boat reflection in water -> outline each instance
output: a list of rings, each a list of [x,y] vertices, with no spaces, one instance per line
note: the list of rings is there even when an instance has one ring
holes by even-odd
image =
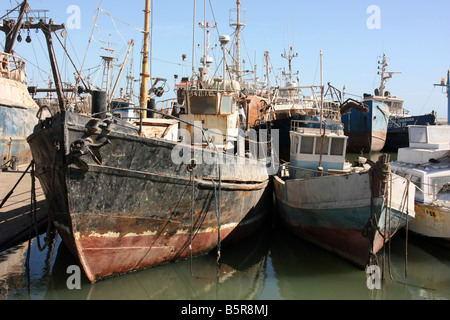
[[[367,286],[368,274],[356,268],[353,264],[290,233],[278,224],[275,228],[263,228],[261,232],[235,245],[223,247],[220,268],[216,262],[217,256],[213,254],[153,268],[92,284],[81,271],[81,290],[68,290],[67,283],[72,273],[67,273],[67,268],[78,263],[57,236],[42,253],[37,246],[37,240],[32,242],[29,270],[25,266],[28,242],[0,253],[0,300],[144,300],[334,300],[405,300],[450,299],[450,259],[447,249],[410,233],[407,242],[404,230],[393,238],[386,250],[377,254],[384,276],[380,290],[369,290]]]
[[[391,239],[391,243],[384,252],[378,253],[381,271],[384,277],[381,283],[381,290],[369,290],[367,286],[368,274],[360,270],[355,270],[351,263],[292,234],[279,229],[272,238],[270,249],[270,256],[281,299],[292,300],[427,300],[450,299],[450,258],[447,251],[442,247],[425,242],[410,235],[407,242],[405,237],[406,233],[402,231],[398,236]]]
[[[143,300],[255,300],[259,298],[265,285],[268,245],[268,238],[262,232],[239,243],[222,247],[220,263],[217,263],[217,255],[213,253],[187,260],[152,268],[91,284],[82,271],[81,290],[68,290],[66,283],[71,275],[65,272],[69,266],[74,265],[81,267],[78,262],[64,245],[60,245],[45,299],[52,300]]]

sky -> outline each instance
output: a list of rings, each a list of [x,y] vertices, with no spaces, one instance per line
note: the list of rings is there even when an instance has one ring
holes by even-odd
[[[293,72],[299,72],[301,86],[320,85],[320,52],[323,51],[323,68],[324,84],[329,83],[339,89],[345,88],[346,93],[361,97],[365,93],[373,93],[375,88],[379,87],[378,62],[384,53],[389,59],[388,71],[401,72],[387,82],[387,89],[394,96],[405,99],[405,107],[413,116],[436,111],[439,118],[447,119],[447,97],[441,87],[434,87],[446,76],[450,66],[450,0],[411,1],[401,0],[328,0],[311,1],[289,0],[241,0],[242,14],[246,21],[242,34],[242,56],[247,70],[256,65],[256,76],[262,79],[265,66],[264,53],[269,51],[272,85],[288,65],[281,55],[291,47],[298,56],[293,61]],[[78,69],[83,65],[84,74],[91,72],[91,78],[100,87],[102,74],[94,72],[101,69],[101,55],[106,52],[100,49],[109,45],[115,50],[116,63],[115,76],[124,60],[128,42],[134,39],[132,75],[139,79],[143,36],[142,31],[144,24],[144,0],[28,0],[33,10],[50,10],[45,14],[58,24],[65,23],[67,28],[66,47]],[[220,35],[233,35],[234,30],[230,25],[230,10],[236,8],[236,0],[152,0],[151,76],[168,79],[165,93],[161,100],[174,97],[174,75],[189,77],[192,73],[192,60],[198,69],[204,41],[203,30],[197,25],[204,20],[218,26],[211,31],[211,55],[216,63],[213,68],[221,62],[221,51],[218,39]],[[24,41],[16,44],[15,52],[26,58],[29,82],[42,86],[50,71],[43,34],[31,31],[32,40],[30,44]],[[73,82],[74,69],[55,40],[59,66],[64,81]],[[3,4],[0,16],[18,4],[17,0],[0,0]],[[126,73],[132,66],[129,57],[120,86],[125,89]],[[136,81],[134,88],[138,96],[139,85]],[[4,35],[0,35],[0,41],[4,44]],[[182,54],[187,57],[183,63]]]

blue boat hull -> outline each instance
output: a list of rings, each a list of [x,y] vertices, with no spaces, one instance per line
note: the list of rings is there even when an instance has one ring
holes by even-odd
[[[342,115],[342,123],[343,121],[345,135],[349,136],[347,152],[352,153],[362,153],[379,152],[384,148],[386,140],[389,115],[388,107],[383,103],[372,101],[366,101],[364,102],[370,109],[369,113],[365,114],[355,109],[351,109],[348,113]]]

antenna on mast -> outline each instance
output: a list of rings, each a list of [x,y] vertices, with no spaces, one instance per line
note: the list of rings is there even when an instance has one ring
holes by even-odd
[[[212,57],[209,56],[210,46],[210,34],[211,30],[217,27],[217,23],[214,23],[216,24],[212,26],[208,23],[210,22],[203,23],[205,22],[199,22],[199,27],[204,29],[204,41],[203,54],[199,62],[203,65],[203,69],[201,73],[202,77],[202,80],[204,80],[204,75],[207,75],[210,67],[214,61]],[[206,17],[205,15],[205,19],[206,21]]]
[[[385,54],[383,54],[382,60],[377,62],[380,66],[377,68],[381,71],[378,71],[378,75],[381,75],[381,81],[379,89],[375,90],[375,96],[382,96],[384,97],[387,92],[385,94],[386,82],[387,80],[392,78],[393,74],[401,74],[401,72],[390,72],[386,71],[386,69],[389,65],[388,61],[387,63],[387,58]]]
[[[241,3],[240,0],[236,0],[237,8],[230,10],[230,26],[235,28],[235,51],[234,55],[235,55],[234,71],[236,74],[236,78],[239,83],[243,82],[242,81],[241,58],[241,33],[242,27],[245,27],[247,19],[246,16],[246,9],[242,10],[240,6]],[[235,14],[236,18],[233,18]]]
[[[446,88],[446,92],[448,100],[448,108],[447,121],[450,126],[450,70],[448,70],[447,77],[447,83],[445,83],[445,78],[442,78],[440,84],[434,84],[434,86],[438,86]]]
[[[293,48],[291,45],[289,53],[287,56],[286,51],[281,56],[281,57],[287,59],[289,62],[289,73],[283,72],[283,75],[289,77],[289,83],[292,83],[292,77],[294,76],[293,72],[292,74],[292,60],[297,57],[298,57],[298,53],[293,54]],[[298,71],[297,73],[295,75],[299,75],[298,74]]]

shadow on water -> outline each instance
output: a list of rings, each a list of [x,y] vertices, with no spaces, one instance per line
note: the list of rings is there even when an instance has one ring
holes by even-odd
[[[266,226],[253,236],[236,244],[222,247],[220,264],[218,265],[216,251],[208,255],[128,274],[91,284],[81,271],[81,290],[70,290],[66,284],[72,274],[67,272],[68,266],[80,265],[57,236],[46,250],[40,252],[34,239],[31,247],[29,269],[25,268],[28,246],[27,242],[0,253],[0,299],[7,300],[220,300],[361,300],[375,299],[384,300],[450,299],[450,256],[447,249],[410,234],[406,243],[406,231],[399,232],[391,243],[379,253],[380,268],[384,265],[382,290],[369,290],[367,286],[367,273],[350,263],[289,233],[276,220],[273,226]]]

